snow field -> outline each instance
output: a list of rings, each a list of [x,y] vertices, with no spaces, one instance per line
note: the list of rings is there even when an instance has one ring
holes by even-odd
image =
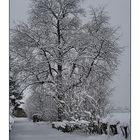
[[[91,136],[75,133],[71,133],[73,134],[68,133],[64,133],[55,129],[52,128],[50,124],[51,123],[43,122],[34,123],[26,118],[16,118],[11,132],[10,133],[10,140],[126,140],[122,135],[111,136],[103,135],[89,135]],[[130,137],[128,137],[127,140],[131,140],[130,139]]]

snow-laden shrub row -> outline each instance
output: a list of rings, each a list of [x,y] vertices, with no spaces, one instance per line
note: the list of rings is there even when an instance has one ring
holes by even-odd
[[[13,123],[14,123],[14,119],[10,114],[9,123],[9,130],[11,131]]]
[[[72,132],[76,130],[77,132],[77,130],[84,133],[89,134],[103,134],[110,135],[115,136],[113,135],[122,134],[126,139],[130,134],[130,128],[129,123],[130,125],[129,119],[125,118],[125,120],[117,120],[117,115],[116,117],[108,118],[110,117],[103,119],[99,119],[95,121],[78,120],[71,121],[67,121],[65,120],[61,122],[54,122],[52,123],[52,127],[63,132]]]

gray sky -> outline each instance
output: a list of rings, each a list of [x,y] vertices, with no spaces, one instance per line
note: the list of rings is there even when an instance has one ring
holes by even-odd
[[[105,6],[105,7],[111,18],[110,22],[112,25],[113,26],[120,26],[121,30],[121,36],[122,34],[120,41],[120,46],[125,47],[125,51],[122,54],[121,59],[120,57],[121,62],[119,66],[118,71],[116,71],[116,75],[114,76],[112,86],[116,87],[112,97],[112,101],[116,106],[120,106],[124,107],[125,106],[130,107],[130,0],[85,0],[82,5],[86,9],[91,6],[95,8],[101,6]],[[27,21],[29,6],[29,0],[10,0],[10,24],[11,28],[16,22],[24,21],[26,22]]]

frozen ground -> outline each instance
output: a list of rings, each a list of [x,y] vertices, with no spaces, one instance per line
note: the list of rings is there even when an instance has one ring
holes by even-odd
[[[16,118],[15,121],[14,126],[13,124],[12,131],[10,133],[10,140],[126,140],[120,135],[115,136],[111,136],[109,137],[104,135],[98,136],[93,135],[91,136],[86,136],[78,134],[70,134],[61,132],[55,129],[52,129],[50,124],[49,124],[45,122],[34,123],[25,118]],[[129,140],[130,140],[130,138],[126,139]]]

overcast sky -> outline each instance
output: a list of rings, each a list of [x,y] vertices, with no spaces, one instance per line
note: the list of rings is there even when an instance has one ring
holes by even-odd
[[[112,26],[120,26],[121,30],[121,33],[120,46],[125,47],[125,49],[120,58],[120,62],[121,60],[119,67],[117,72],[116,70],[116,75],[114,76],[112,86],[116,88],[114,92],[112,98],[112,102],[117,106],[125,107],[124,106],[130,107],[130,0],[85,0],[82,4],[83,7],[87,9],[92,6],[92,7],[97,8],[95,7],[105,6],[105,7],[109,14],[111,18],[110,22]],[[17,23],[18,22],[22,21],[26,22],[28,17],[29,4],[29,0],[10,0],[10,25],[11,27]]]

